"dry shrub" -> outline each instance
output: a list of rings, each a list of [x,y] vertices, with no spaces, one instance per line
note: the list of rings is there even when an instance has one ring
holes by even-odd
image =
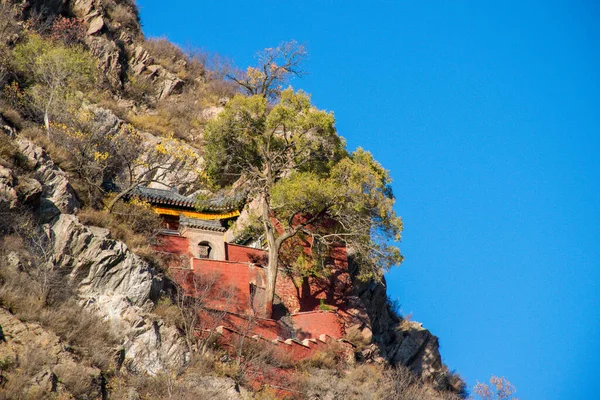
[[[100,381],[99,377],[90,376],[88,371],[75,363],[64,363],[56,366],[53,371],[57,375],[59,382],[63,385],[70,395],[77,399],[93,399],[97,398],[100,391]]]
[[[206,102],[202,101],[201,96],[195,89],[199,84],[185,86],[183,93],[177,96],[170,96],[167,98],[159,101],[154,110],[141,114],[137,114],[132,112],[128,114],[127,119],[129,122],[141,130],[152,132],[161,136],[167,136],[172,135],[180,139],[187,139],[188,142],[193,142],[203,127],[205,122],[202,117],[202,112]]]
[[[75,18],[68,18],[61,16],[53,21],[50,36],[52,40],[57,40],[69,45],[83,44],[85,42],[86,28],[82,20]]]
[[[163,296],[158,301],[153,311],[154,315],[155,314],[167,324],[169,325],[178,327],[182,325],[181,317],[182,317],[179,309],[177,305],[173,303],[169,297]]]
[[[39,323],[43,327],[53,332],[69,345],[72,351],[88,360],[94,365],[103,370],[109,369],[114,360],[114,347],[118,345],[118,339],[112,335],[110,329],[107,329],[107,323],[79,306],[74,297],[57,304],[47,304],[41,295],[38,283],[28,274],[16,271],[3,271],[1,276],[0,301],[3,307],[8,309],[21,320]],[[63,285],[68,288],[69,283],[65,281]]]
[[[320,349],[308,358],[301,361],[299,366],[303,369],[319,368],[326,369],[342,369],[348,360],[346,348],[341,343],[336,341],[333,341],[326,344],[323,349]]]
[[[0,165],[10,168],[21,165],[26,164],[26,159],[21,153],[18,147],[11,138],[2,132],[0,132]]]
[[[351,343],[354,347],[354,352],[359,352],[363,350],[372,343],[364,337],[360,329],[356,327],[351,327],[353,328],[347,330],[344,336],[344,339]]]
[[[298,387],[302,388],[304,398],[349,398],[354,399],[413,400],[458,400],[462,397],[452,393],[436,391],[431,385],[422,382],[413,375],[409,370],[402,366],[391,368],[376,364],[358,364],[358,365],[339,371],[323,369],[311,369],[295,376]]]
[[[152,246],[157,244],[158,236],[161,227],[162,221],[158,214],[154,212],[148,203],[133,200],[128,202],[119,201],[114,205],[112,213],[105,210],[98,210],[91,208],[85,208],[79,212],[78,217],[83,224],[101,227],[109,229],[112,237],[117,240],[123,241],[133,252],[142,257],[156,266],[161,266],[165,264],[163,257],[154,250]]]
[[[127,97],[139,104],[151,104],[156,91],[150,80],[146,78],[139,76],[128,76],[127,82],[125,84],[125,92]]]
[[[12,126],[18,130],[22,129],[24,125],[24,121],[19,112],[4,102],[2,101],[0,104],[0,113],[3,118]]]
[[[21,320],[39,323],[42,327],[53,332],[69,345],[74,352],[88,360],[102,369],[108,369],[112,360],[112,348],[118,344],[118,340],[110,332],[105,321],[79,306],[66,269],[54,268],[48,262],[52,256],[46,243],[37,239],[32,227],[27,227],[24,222],[26,215],[13,221],[19,228],[16,233],[4,237],[0,244],[0,265],[6,266],[0,269],[0,304]],[[14,260],[18,260],[17,265],[8,259]],[[40,253],[35,251],[41,249]]]
[[[190,144],[197,143],[207,121],[203,111],[207,108],[220,105],[221,100],[234,96],[235,90],[228,82],[220,80],[208,80],[187,84],[180,95],[168,97],[159,101],[156,105],[155,109],[150,112],[138,114],[132,112],[127,115],[127,120],[139,129],[163,136],[173,135],[177,138],[186,140]]]
[[[115,347],[119,344],[118,338],[113,334],[108,323],[90,312],[80,307],[75,301],[71,300],[56,308],[46,308],[41,311],[37,319],[41,325],[51,330],[69,344],[74,353],[87,359],[95,366],[103,370],[107,370],[114,366],[116,355]]]
[[[215,378],[215,359],[213,355],[195,357],[183,370],[173,371],[164,371],[154,376],[148,376],[143,374],[135,375],[119,375],[110,379],[107,388],[111,399],[124,400],[132,398],[127,394],[135,392],[143,399],[164,399],[169,398],[187,400],[205,399],[222,400],[231,398],[220,391],[220,387],[211,385],[211,381],[219,378]]]
[[[16,360],[9,365],[2,371],[3,383],[0,389],[0,398],[5,399],[39,399],[44,398],[45,392],[44,387],[33,384],[45,373],[50,375],[50,365],[53,361],[50,355],[36,347],[30,346],[26,344],[24,351],[19,354]]]
[[[139,31],[140,23],[139,16],[136,9],[134,5],[130,4],[129,5],[120,3],[118,4],[111,2],[108,12],[112,29],[115,30],[121,27],[132,30],[135,32]]]
[[[157,63],[180,78],[188,83],[199,80],[205,77],[207,73],[205,66],[206,57],[204,52],[192,48],[185,51],[175,44],[171,42],[166,38],[162,37],[158,38],[151,38],[146,40],[144,46]]]
[[[165,115],[159,112],[160,113],[149,114],[151,113],[137,114],[131,113],[127,115],[127,120],[138,129],[160,135],[165,137],[172,134],[177,137],[180,137],[172,127],[169,120],[169,114]]]
[[[67,151],[65,147],[57,144],[51,137],[49,138],[45,130],[38,126],[29,126],[20,133],[25,137],[29,139],[37,145],[43,148],[51,157],[53,162],[55,163],[64,170],[72,169],[73,156]]]
[[[118,118],[122,120],[126,120],[129,112],[128,108],[120,104],[107,93],[99,93],[95,96],[97,100],[96,104],[100,107],[111,110]]]
[[[233,82],[224,79],[214,75],[214,77],[210,77],[196,87],[196,94],[204,106],[220,104],[219,103],[221,99],[233,97],[237,91],[237,88]]]
[[[144,44],[145,49],[149,52],[156,62],[168,70],[174,72],[179,75],[185,75],[185,71],[189,60],[183,50],[176,45],[170,42],[167,38],[162,37],[160,38],[151,38],[146,40]]]

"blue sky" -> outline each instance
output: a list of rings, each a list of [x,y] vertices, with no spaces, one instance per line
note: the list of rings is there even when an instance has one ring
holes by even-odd
[[[240,68],[254,63],[254,52],[292,38],[307,45],[310,54],[305,66],[310,75],[292,84],[311,93],[317,107],[335,111],[338,130],[351,149],[361,146],[371,151],[393,176],[398,211],[406,223],[401,247],[407,261],[387,275],[390,297],[398,298],[404,312],[439,336],[443,360],[465,378],[470,386],[494,374],[507,377],[518,389],[519,399],[590,399],[598,395],[594,387],[600,373],[600,157],[600,2],[580,1],[429,2],[276,1],[172,2],[138,0],[146,36],[165,36],[182,46],[193,45],[232,58]]]

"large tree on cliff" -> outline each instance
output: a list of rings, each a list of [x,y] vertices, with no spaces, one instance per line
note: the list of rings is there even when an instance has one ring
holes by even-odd
[[[250,198],[258,203],[257,214],[268,248],[268,257],[265,308],[265,315],[271,315],[280,255],[283,243],[301,233],[312,238],[311,243],[325,245],[342,243],[347,245],[361,262],[363,276],[377,276],[392,265],[401,263],[402,258],[398,248],[387,244],[388,239],[399,241],[402,223],[393,210],[394,199],[390,187],[390,176],[368,153],[361,149],[350,155],[346,152],[344,141],[335,131],[333,114],[313,108],[308,95],[302,92],[294,92],[291,88],[282,92],[277,104],[271,106],[265,97],[260,95],[249,97],[238,95],[231,100],[220,115],[208,124],[205,131],[207,176],[215,185],[223,187],[239,181],[249,192]]]

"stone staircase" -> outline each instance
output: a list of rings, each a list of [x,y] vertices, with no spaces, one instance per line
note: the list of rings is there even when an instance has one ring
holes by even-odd
[[[230,327],[221,325],[214,330],[222,339],[225,344],[230,344],[243,337],[262,342],[266,345],[271,345],[282,354],[290,355],[293,360],[297,361],[308,358],[317,352],[322,351],[334,343],[339,343],[344,352],[348,354],[352,353],[355,346],[346,340],[334,338],[325,334],[318,335],[318,338],[309,338],[301,340],[293,338],[282,339],[278,338],[270,340],[261,335],[253,333],[245,334]]]

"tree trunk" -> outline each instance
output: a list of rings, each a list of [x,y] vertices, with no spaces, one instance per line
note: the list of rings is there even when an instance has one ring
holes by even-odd
[[[267,274],[264,302],[263,317],[270,318],[272,317],[272,311],[278,268],[278,258],[280,243],[275,237],[276,233],[275,229],[272,224],[270,218],[270,207],[266,192],[262,197],[261,202],[263,225],[268,246],[268,264],[266,270]]]
[[[54,91],[52,91],[50,95],[50,97],[46,105],[44,112],[44,123],[47,133],[48,138],[50,135],[50,130],[49,113],[50,107],[52,103],[54,95]]]
[[[269,243],[268,261],[267,270],[267,278],[265,294],[264,305],[264,316],[268,318],[272,317],[272,313],[276,284],[278,269],[278,256],[279,250],[276,246],[274,239],[273,243]]]
[[[48,136],[49,134],[50,128],[48,112],[46,111],[44,114],[44,123],[47,133]]]
[[[117,194],[110,202],[107,206],[108,211],[111,212],[118,201],[122,199],[129,194],[139,186],[139,183],[135,183],[137,184],[132,185],[125,190]]]

